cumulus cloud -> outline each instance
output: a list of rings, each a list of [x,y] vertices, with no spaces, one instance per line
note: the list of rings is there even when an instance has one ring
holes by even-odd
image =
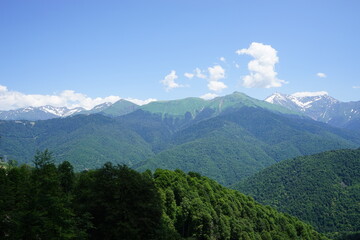
[[[227,62],[226,61],[225,57],[220,57],[219,60],[223,62]]]
[[[209,93],[205,94],[199,97],[205,100],[210,100],[216,97],[218,97],[218,95],[213,93]]]
[[[208,77],[204,74],[203,74],[201,69],[197,68],[193,71],[195,72],[195,76],[198,78],[202,79],[206,79]]]
[[[70,90],[63,91],[58,94],[47,95],[33,94],[25,94],[20,92],[14,91],[9,91],[6,86],[0,85],[0,110],[10,110],[32,106],[33,107],[38,107],[42,106],[49,105],[57,107],[66,107],[71,109],[73,108],[80,107],[84,108],[88,110],[92,108],[97,105],[107,102],[114,103],[122,98],[118,96],[108,96],[103,98],[99,97],[95,98],[88,97],[87,95]],[[144,100],[144,101],[136,99],[125,99],[140,105],[155,100],[153,99]]]
[[[0,93],[3,92],[7,92],[8,91],[6,86],[4,86],[0,85]]]
[[[194,76],[194,74],[192,73],[184,73],[184,76],[189,79],[192,79]]]
[[[326,78],[327,77],[325,73],[322,73],[320,72],[316,74],[318,77],[322,78]]]
[[[172,70],[169,74],[165,76],[165,77],[161,82],[165,87],[166,91],[168,91],[174,88],[184,87],[181,85],[175,82],[175,80],[179,77],[176,75],[176,71]]]
[[[208,68],[209,76],[208,81],[209,79],[208,87],[210,90],[215,91],[220,91],[228,87],[222,82],[218,80],[225,78],[225,69],[223,69],[220,65],[216,65],[212,67],[210,67]]]
[[[210,81],[207,86],[209,89],[210,90],[214,91],[219,92],[228,87],[222,82],[218,81]]]
[[[208,68],[209,74],[209,80],[212,81],[217,81],[221,79],[225,78],[225,70],[219,65],[215,65],[217,66],[211,67]]]
[[[248,63],[248,67],[250,74],[243,77],[243,87],[254,88],[254,87],[261,88],[265,88],[280,87],[286,82],[277,78],[277,72],[275,72],[275,64],[279,62],[279,59],[277,55],[277,51],[269,45],[266,45],[261,43],[253,42],[248,49],[240,49],[235,52],[239,55],[247,54],[251,56],[255,59]]]

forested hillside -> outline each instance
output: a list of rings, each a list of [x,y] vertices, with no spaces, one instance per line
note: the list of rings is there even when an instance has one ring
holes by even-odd
[[[342,148],[357,148],[360,144],[360,134],[339,129],[297,115],[285,114],[290,112],[282,107],[251,98],[242,93],[236,93],[207,101],[196,98],[189,98],[175,101],[153,102],[137,110],[137,105],[121,100],[107,108],[103,114],[80,115],[41,121],[0,121],[0,154],[21,163],[30,163],[37,149],[52,149],[59,163],[65,160],[71,162],[76,170],[99,168],[106,162],[125,164],[139,170],[162,168],[167,169],[181,169],[185,171],[197,171],[225,185],[230,185],[258,171],[279,161],[293,157]]]
[[[47,151],[37,153],[34,162],[34,169],[28,166],[0,168],[0,239],[127,239],[131,240],[156,239],[226,239],[327,239],[315,231],[308,225],[291,216],[280,213],[270,207],[263,206],[237,191],[228,189],[211,180],[196,173],[185,174],[181,171],[158,170],[153,174],[149,171],[139,173],[125,166],[108,163],[99,169],[75,174],[70,163],[64,162],[57,166],[53,163],[51,154]]]
[[[137,169],[141,170],[161,168],[168,169],[181,169],[185,171],[198,171],[202,174],[214,179],[223,184],[228,185],[233,183],[279,161],[297,156],[307,155],[328,150],[343,148],[353,148],[360,145],[357,135],[338,129],[330,127],[325,124],[306,119],[276,114],[260,108],[244,107],[238,110],[229,112],[213,118],[199,122],[173,134],[169,147],[153,156],[150,160],[140,164]]]
[[[58,162],[66,160],[72,163],[76,170],[81,170],[101,167],[106,162],[120,163],[141,170],[161,168],[170,169],[181,169],[185,171],[198,171],[202,174],[212,178],[225,185],[232,184],[270,165],[282,160],[301,155],[317,153],[323,151],[344,148],[357,148],[360,143],[359,135],[330,127],[325,124],[291,115],[286,115],[264,109],[260,107],[249,107],[243,106],[239,108],[229,108],[215,117],[211,117],[214,111],[210,109],[197,115],[194,119],[188,111],[183,118],[175,118],[142,110],[138,110],[120,117],[109,117],[98,114],[88,115],[80,115],[66,118],[32,122],[28,121],[0,121],[0,152],[9,158],[17,160],[21,163],[31,163],[32,157],[37,149],[52,149]]]
[[[310,156],[300,157],[294,159],[283,161],[264,170],[234,186],[234,188],[239,190],[252,196],[261,203],[272,206],[279,210],[296,216],[303,220],[312,224],[318,231],[331,233],[335,236],[346,234],[357,233],[360,237],[360,149],[355,150],[344,150],[330,151]]]

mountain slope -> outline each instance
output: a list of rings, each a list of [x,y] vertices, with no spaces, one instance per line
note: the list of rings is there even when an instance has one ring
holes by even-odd
[[[216,180],[222,184],[229,185],[279,161],[292,157],[320,152],[322,151],[347,147],[356,147],[360,143],[359,137],[314,121],[300,118],[290,118],[285,115],[276,114],[263,109],[250,107],[244,107],[237,111],[223,114],[219,116],[193,125],[174,134],[170,146],[149,160],[136,167],[140,170],[161,168],[172,169],[181,169],[185,171],[197,171]]]
[[[272,206],[281,211],[286,212],[310,223],[322,232],[360,232],[360,149],[355,150],[343,150],[331,151],[309,156],[300,157],[293,159],[284,161],[270,167],[262,171],[234,186],[234,188],[239,190],[252,196],[261,203]]]
[[[271,208],[263,206],[257,203],[252,199],[238,192],[225,188],[214,181],[193,172],[186,174],[178,170],[174,172],[171,171],[158,169],[154,174],[155,183],[161,194],[164,204],[164,216],[165,222],[171,226],[170,229],[174,229],[182,238],[187,239],[293,239],[324,239],[326,238],[316,233],[309,225],[305,225],[295,218],[278,213]]]
[[[17,160],[21,163],[25,162],[29,164],[32,160],[36,150],[48,148],[54,153],[58,161],[67,160],[74,164],[77,170],[82,170],[85,168],[93,168],[98,167],[108,161],[130,165],[144,160],[153,155],[150,145],[145,141],[134,131],[124,128],[119,122],[114,119],[97,114],[87,116],[85,115],[79,115],[67,118],[60,118],[43,121],[32,122],[24,121],[0,121],[0,147],[2,154]]]

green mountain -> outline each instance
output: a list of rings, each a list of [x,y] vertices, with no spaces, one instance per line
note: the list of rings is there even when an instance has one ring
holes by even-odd
[[[264,168],[282,160],[297,156],[311,154],[332,149],[349,148],[356,148],[359,144],[359,138],[347,132],[310,120],[278,114],[260,108],[244,107],[239,110],[222,114],[216,117],[195,124],[175,133],[172,138],[168,148],[158,153],[149,160],[135,167],[140,170],[161,168],[168,169],[181,169],[185,171],[197,171],[216,180],[222,184],[229,185],[251,175]]]
[[[82,170],[86,168],[97,168],[107,161],[126,164],[134,168],[141,170],[161,168],[174,169],[181,169],[185,171],[197,171],[216,180],[225,185],[230,185],[264,168],[284,159],[297,156],[316,153],[327,150],[358,147],[360,143],[359,135],[330,127],[325,124],[313,121],[301,116],[281,113],[281,107],[260,101],[239,93],[235,93],[230,95],[207,101],[195,98],[176,101],[172,101],[171,108],[162,113],[159,110],[167,104],[152,103],[122,116],[112,117],[99,114],[71,116],[67,118],[33,122],[25,121],[0,121],[0,155],[7,155],[9,159],[15,159],[21,162],[30,163],[36,150],[50,149],[59,161],[67,160],[74,164],[75,170]],[[202,103],[207,103],[207,107],[199,112],[194,111],[199,107],[193,102]],[[157,110],[150,113],[149,106],[157,106]],[[121,106],[129,106],[128,102],[120,101]],[[194,107],[187,110],[188,105]]]
[[[260,203],[272,206],[281,211],[296,216],[305,221],[313,225],[318,231],[323,232],[332,233],[336,236],[340,233],[347,233],[356,232],[360,235],[360,149],[355,150],[344,150],[330,151],[314,155],[300,157],[280,162],[254,175],[234,186],[234,188],[251,195]]]
[[[135,132],[122,126],[116,119],[110,118],[99,114],[89,115],[79,115],[62,119],[54,119],[43,121],[30,122],[26,121],[0,121],[0,146],[2,155],[7,155],[9,159],[13,159],[17,160],[21,163],[31,163],[34,155],[37,149],[51,149],[59,162],[66,160],[71,162],[77,170],[82,170],[86,168],[96,168],[109,161],[116,163],[122,163],[130,165],[145,160],[154,154],[149,144]]]
[[[252,98],[243,93],[235,92],[234,93],[226,96],[221,97],[217,97],[211,100],[204,100],[200,98],[187,98],[178,100],[164,101],[160,101],[152,102],[146,105],[139,107],[144,111],[160,115],[164,118],[178,118],[182,119],[187,117],[188,118],[195,119],[199,115],[205,117],[201,115],[205,115],[207,118],[216,116],[225,111],[228,111],[232,109],[239,109],[245,106],[252,107],[257,107],[267,109],[271,111],[287,114],[293,114],[298,115],[298,113],[290,111],[286,108],[263,101]]]
[[[125,115],[134,111],[138,109],[139,107],[138,105],[128,101],[121,99],[103,110],[99,113],[110,116],[120,116]]]
[[[222,239],[226,240],[237,239],[276,239],[280,240],[297,239],[319,240],[327,238],[296,218],[279,212],[272,208],[258,204],[253,199],[238,192],[224,187],[214,181],[193,172],[186,174],[180,170],[174,171],[158,169],[154,174],[150,172],[140,173],[133,170],[124,165],[114,165],[107,163],[99,169],[74,174],[71,164],[64,162],[57,166],[53,162],[52,157],[47,150],[36,154],[34,159],[35,167],[22,166],[4,169],[0,168],[0,239],[113,239],[136,240],[150,239],[157,240],[181,240],[200,239],[205,240]]]

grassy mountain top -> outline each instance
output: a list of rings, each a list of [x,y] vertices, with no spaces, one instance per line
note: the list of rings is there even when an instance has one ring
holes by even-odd
[[[121,99],[102,111],[101,113],[106,115],[115,116],[120,116],[125,115],[134,111],[138,109],[139,107],[137,104]]]
[[[140,107],[140,109],[156,114],[160,114],[163,118],[168,117],[180,118],[184,118],[186,114],[190,114],[191,118],[195,118],[198,114],[207,109],[213,110],[213,115],[217,115],[222,112],[227,110],[234,109],[238,109],[245,106],[252,107],[258,107],[282,113],[289,114],[298,114],[280,106],[271,104],[264,101],[258,100],[250,97],[245,94],[239,92],[235,92],[232,94],[221,97],[217,97],[211,100],[204,100],[200,98],[188,98],[177,100],[152,102],[146,105]]]
[[[301,157],[281,162],[262,171],[234,186],[234,188],[249,194],[261,203],[275,207],[279,210],[296,216],[303,220],[308,222],[315,226],[318,231],[324,232],[328,232],[338,235],[337,232],[360,232],[360,149],[355,150],[344,150],[330,151],[314,155]]]
[[[186,98],[184,99],[178,100],[164,101],[160,101],[152,102],[146,105],[140,107],[142,110],[157,114],[159,114],[163,117],[169,116],[178,117],[184,117],[187,112],[189,112],[190,113],[192,118],[193,118],[203,109],[206,104],[206,101],[200,98]]]

